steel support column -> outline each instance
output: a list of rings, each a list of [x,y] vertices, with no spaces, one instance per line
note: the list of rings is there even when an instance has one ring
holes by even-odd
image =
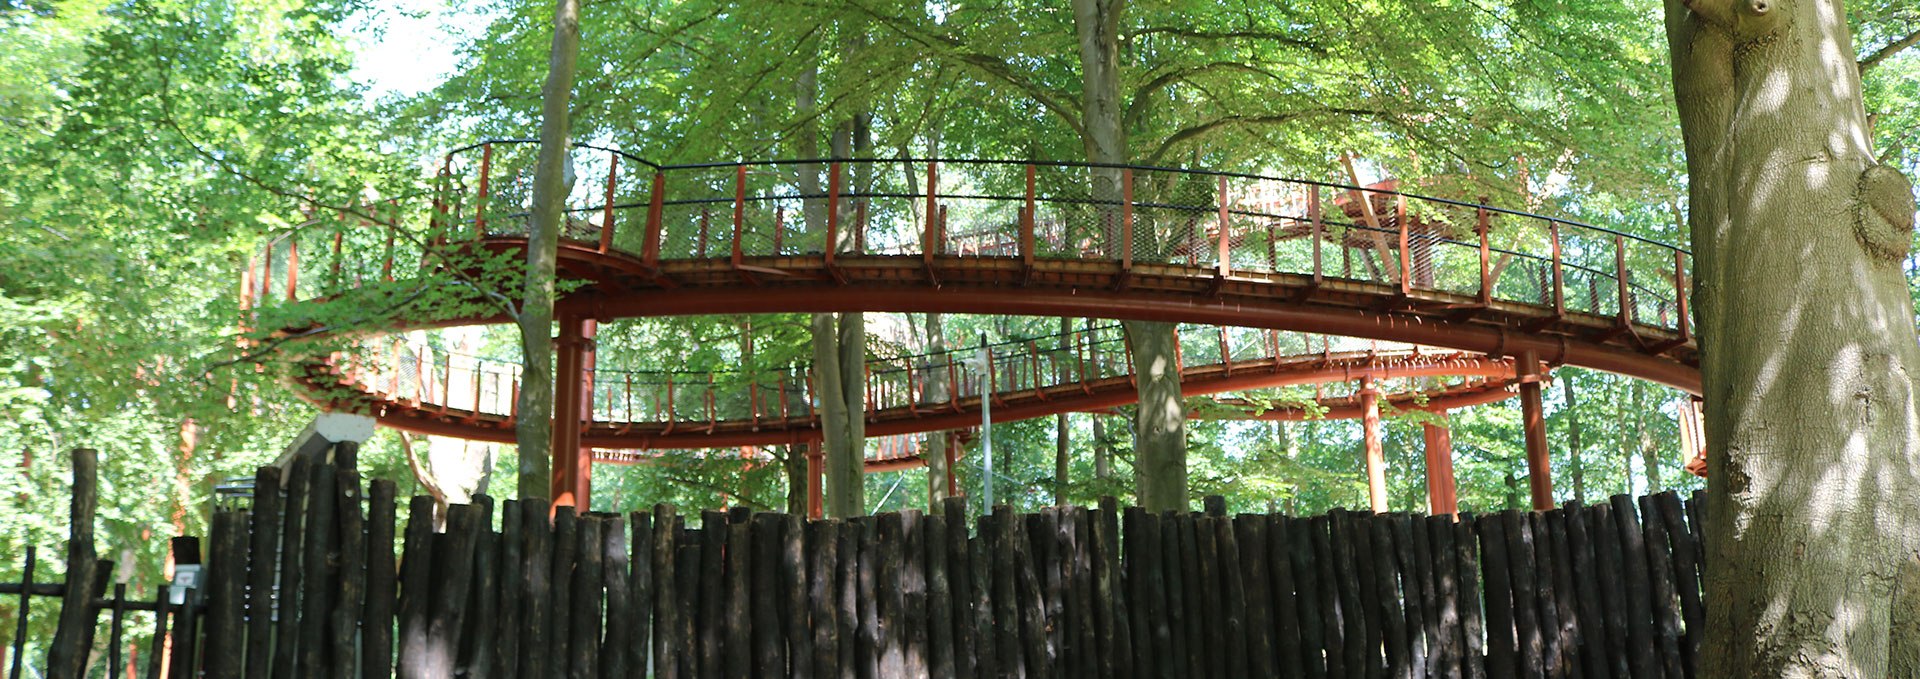
[[[1542,383],[1544,379],[1537,356],[1533,351],[1526,351],[1521,354],[1517,369],[1518,373],[1531,501],[1534,510],[1543,511],[1554,508],[1553,489],[1546,427],[1542,402]]]
[[[945,435],[945,447],[944,454],[946,458],[946,471],[947,497],[955,497],[959,495],[959,487],[957,482],[956,467],[962,445],[961,437],[955,432],[949,430]]]
[[[1379,392],[1371,377],[1361,377],[1359,393],[1363,412],[1364,448],[1370,505],[1375,514],[1388,512],[1384,455],[1380,430]]]
[[[807,467],[807,505],[809,518],[818,520],[824,517],[823,488],[824,461],[822,447],[820,441],[811,441],[806,444],[805,456]]]
[[[1446,412],[1441,412],[1438,423],[1430,422],[1423,424],[1425,444],[1425,458],[1431,515],[1457,515],[1457,489],[1453,466],[1450,427]]]
[[[584,512],[590,505],[592,455],[582,448],[581,435],[584,423],[591,420],[591,376],[595,362],[594,338],[597,333],[597,321],[580,316],[568,314],[559,317],[560,334],[555,343],[556,359],[554,416],[551,447],[552,469],[550,491],[553,505],[573,506]]]

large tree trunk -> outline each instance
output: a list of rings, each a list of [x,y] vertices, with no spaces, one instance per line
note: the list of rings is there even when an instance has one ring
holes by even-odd
[[[1690,182],[1690,200],[1710,476],[1705,584],[1708,608],[1702,677],[1916,677],[1913,608],[1894,604],[1914,596],[1916,573],[1915,473],[1920,467],[1920,427],[1910,370],[1920,367],[1910,300],[1899,265],[1909,249],[1914,208],[1911,186],[1896,170],[1875,164],[1845,10],[1836,0],[1669,0],[1665,11]]]
[[[840,314],[822,313],[811,315],[815,401],[821,425],[824,459],[823,508],[828,517],[845,518],[864,514],[865,335],[863,313]],[[817,65],[809,65],[796,80],[796,116],[805,122],[817,117]],[[833,158],[852,158],[856,142],[866,149],[863,116],[855,116],[854,121],[835,129],[829,144]],[[797,166],[799,186],[803,194],[822,195],[821,166]],[[799,157],[819,158],[817,130],[807,122],[796,136]],[[825,231],[827,204],[815,198],[804,203],[807,228]],[[822,245],[839,253],[853,250],[855,229],[841,228],[834,242]],[[842,201],[839,222],[847,225],[853,208],[852,201]],[[855,170],[855,190],[866,186],[864,168],[849,165]]]
[[[1139,414],[1135,431],[1135,476],[1138,503],[1150,512],[1185,510],[1188,506],[1186,460],[1185,411],[1180,388],[1180,372],[1175,360],[1176,328],[1172,323],[1129,321],[1124,323],[1134,361]],[[1128,141],[1122,122],[1122,98],[1120,78],[1119,18],[1124,8],[1123,0],[1072,0],[1079,45],[1083,85],[1083,137],[1089,162],[1122,164],[1130,161]],[[1116,201],[1121,196],[1119,171],[1094,172],[1093,196],[1099,201]]]
[[[517,406],[518,492],[521,498],[548,498],[550,491],[550,454],[554,394],[553,355],[553,325],[557,249],[567,190],[565,172],[569,157],[570,97],[574,81],[579,43],[579,0],[557,0],[548,75],[543,92],[542,121],[532,203],[524,297],[518,318],[525,364]]]

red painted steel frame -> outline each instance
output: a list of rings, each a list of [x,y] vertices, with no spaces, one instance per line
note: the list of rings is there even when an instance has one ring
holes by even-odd
[[[1457,515],[1457,486],[1453,470],[1451,435],[1449,425],[1443,413],[1441,423],[1423,423],[1423,429],[1430,511],[1430,515]]]

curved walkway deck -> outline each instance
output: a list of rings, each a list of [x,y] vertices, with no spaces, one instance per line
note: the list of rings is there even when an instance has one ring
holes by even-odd
[[[964,361],[980,354],[977,348],[939,354],[872,358],[867,365],[867,433],[872,436],[893,436],[972,427],[979,424],[983,390],[991,395],[995,421],[1003,422],[1123,406],[1138,399],[1120,328],[1105,326],[1065,335],[990,344],[990,382]],[[1513,395],[1514,362],[1463,352],[1437,352],[1411,347],[1382,350],[1341,350],[1307,335],[1262,330],[1191,327],[1182,331],[1183,391],[1192,396],[1300,385],[1332,385],[1316,394],[1333,418],[1349,416],[1352,382],[1369,377],[1406,407],[1445,408],[1485,403]],[[592,382],[592,420],[583,431],[584,446],[623,450],[732,447],[814,442],[821,434],[805,366],[787,373],[595,371]],[[519,364],[449,353],[395,341],[365,353],[371,360],[311,364],[299,378],[309,395],[331,407],[372,413],[385,425],[412,432],[507,443],[512,442]]]
[[[691,314],[856,311],[994,313],[1169,321],[1314,332],[1538,359],[1641,377],[1698,393],[1699,379],[1686,302],[1689,255],[1683,249],[1603,228],[1485,205],[1382,190],[1239,174],[1078,164],[961,160],[780,161],[661,166],[615,151],[579,145],[561,254],[563,274],[586,282],[559,302],[560,313],[600,319]],[[447,155],[429,206],[397,206],[385,238],[362,229],[306,229],[272,250],[251,283],[264,297],[323,298],[407,271],[443,268],[462,254],[523,250],[535,144],[501,140],[468,147]],[[481,312],[440,324],[502,319]]]

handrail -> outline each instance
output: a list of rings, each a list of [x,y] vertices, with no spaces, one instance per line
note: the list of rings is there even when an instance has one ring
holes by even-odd
[[[751,165],[789,166],[798,165],[905,163],[934,163],[942,165],[997,165],[1066,168],[1114,169],[1183,174],[1204,177],[1219,177],[1265,181],[1275,181],[1382,196],[1403,196],[1410,199],[1465,208],[1484,209],[1509,216],[1555,222],[1614,236],[1619,236],[1646,244],[1676,250],[1691,256],[1690,249],[1638,235],[1577,221],[1491,205],[1392,190],[1377,189],[1333,182],[1240,172],[1183,168],[1170,166],[1068,161],[955,158],[938,157],[832,158],[721,161],[679,164],[658,164],[637,155],[609,147],[573,141],[569,147],[611,152],[659,171],[712,169]],[[481,140],[446,152],[447,157],[491,144],[539,144],[539,139],[515,138]],[[935,197],[995,198],[991,196],[964,195],[941,195]]]

